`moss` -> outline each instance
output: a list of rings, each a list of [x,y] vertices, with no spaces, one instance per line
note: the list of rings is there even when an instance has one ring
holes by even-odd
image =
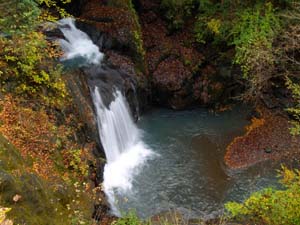
[[[168,23],[168,27],[171,32],[174,31],[182,29],[184,26],[186,19],[190,18],[194,9],[197,8],[197,1],[191,0],[162,0],[160,6],[161,9],[164,15],[164,16]]]
[[[109,6],[122,8],[127,9],[129,9],[130,8],[131,0],[108,0],[107,3]]]
[[[109,2],[108,0],[108,5],[115,7],[123,8],[129,12],[132,19],[132,25],[131,34],[133,42],[134,47],[136,54],[133,56],[136,64],[136,68],[138,68],[137,75],[139,70],[140,71],[145,72],[145,66],[146,66],[144,58],[145,58],[145,52],[143,44],[142,33],[141,27],[139,22],[139,18],[136,11],[133,3],[132,0],[110,0]]]
[[[31,166],[28,164],[26,159],[22,158],[19,152],[0,134],[0,205],[13,209],[7,213],[8,218],[12,219],[15,224],[67,224],[71,224],[75,221],[86,221],[90,220],[92,212],[92,206],[88,197],[83,192],[80,184],[69,184],[62,180],[56,180],[51,182],[47,181],[30,171]]]
[[[12,171],[15,170],[23,164],[23,160],[21,156],[17,150],[1,135],[0,136],[0,159],[1,165],[0,163],[1,168],[8,171]]]

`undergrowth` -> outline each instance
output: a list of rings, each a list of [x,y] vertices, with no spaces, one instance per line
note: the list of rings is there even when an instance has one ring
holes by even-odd
[[[62,66],[56,61],[60,55],[60,51],[58,47],[55,43],[51,43],[47,41],[45,36],[40,30],[39,26],[46,22],[55,20],[58,17],[49,17],[48,8],[41,8],[39,4],[45,5],[49,7],[53,7],[58,10],[58,14],[65,15],[65,11],[57,6],[57,1],[51,1],[41,0],[37,2],[32,0],[19,1],[17,0],[12,0],[4,2],[0,2],[0,7],[1,12],[0,19],[0,47],[2,51],[0,53],[0,70],[1,92],[11,92],[24,97],[38,99],[46,105],[61,106],[67,95],[65,84],[62,77],[63,73]]]
[[[281,190],[271,188],[267,188],[261,191],[253,193],[249,198],[242,203],[230,202],[226,204],[226,208],[228,211],[230,219],[241,221],[247,221],[251,224],[281,225],[283,224],[292,225],[296,225],[300,224],[300,174],[299,170],[292,170],[282,166],[281,177],[282,177],[280,181],[284,188]]]

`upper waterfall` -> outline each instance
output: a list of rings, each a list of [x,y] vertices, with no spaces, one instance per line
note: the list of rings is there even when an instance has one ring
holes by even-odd
[[[100,52],[98,47],[93,43],[86,33],[82,32],[81,30],[77,29],[72,18],[66,18],[59,21],[60,29],[64,35],[65,39],[60,39],[60,44],[64,53],[62,60],[71,59],[75,58],[80,57],[84,58],[88,64],[98,64],[102,61],[103,57],[103,53]]]

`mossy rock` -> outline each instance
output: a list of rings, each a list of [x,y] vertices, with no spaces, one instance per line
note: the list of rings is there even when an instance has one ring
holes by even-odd
[[[107,3],[107,5],[115,7],[117,7],[125,9],[130,9],[132,4],[132,1],[130,0],[108,0]]]
[[[132,24],[133,28],[130,32],[132,41],[133,49],[135,49],[136,54],[134,54],[134,59],[137,65],[138,70],[140,70],[145,73],[145,64],[144,60],[145,52],[143,45],[142,35],[141,31],[141,27],[139,22],[139,18],[138,16],[132,0],[110,0],[109,2],[108,0],[108,5],[115,7],[118,7],[126,10],[129,11],[133,20]]]
[[[8,201],[12,195],[13,196],[15,192],[16,194],[16,188],[15,190],[16,183],[14,177],[10,174],[3,170],[0,170],[0,192],[1,200]]]
[[[19,152],[0,134],[0,206],[11,208],[11,211],[7,213],[7,217],[12,220],[13,220],[14,224],[40,225],[65,224],[63,225],[72,224],[74,221],[91,220],[93,207],[92,202],[84,193],[77,194],[76,191],[77,187],[65,182],[62,180],[50,182],[32,172],[28,172],[31,167],[31,164],[27,162],[27,159],[22,158]],[[76,218],[75,210],[80,212],[80,218]],[[76,207],[74,206],[76,201],[77,203]]]
[[[0,166],[2,169],[10,171],[18,168],[24,165],[24,161],[21,156],[19,152],[14,148],[12,144],[10,144],[1,134],[0,137]]]

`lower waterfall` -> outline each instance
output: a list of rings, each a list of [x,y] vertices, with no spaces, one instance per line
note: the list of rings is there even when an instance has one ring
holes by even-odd
[[[103,187],[111,207],[113,215],[121,216],[116,204],[115,194],[127,192],[131,191],[133,178],[138,172],[138,168],[154,153],[144,144],[141,138],[141,132],[135,125],[129,110],[128,104],[121,91],[115,89],[114,95],[114,99],[107,107],[103,102],[100,90],[97,86],[91,89],[91,94],[96,111],[97,123],[101,142],[103,146],[107,160],[104,170],[104,178]],[[96,46],[85,33],[76,28],[73,20],[69,19],[62,19],[59,24],[61,31],[65,36],[66,40],[59,40],[62,46],[65,54],[63,60],[70,60],[79,57],[84,57],[88,64],[97,64],[101,67],[102,54]]]
[[[134,123],[129,112],[125,98],[120,91],[115,91],[115,100],[110,104],[109,108],[106,108],[102,101],[98,87],[96,87],[92,95],[96,110],[98,127],[102,144],[104,148],[107,160],[107,163],[104,170],[104,181],[103,186],[114,214],[119,215],[120,214],[115,206],[115,200],[114,196],[115,192],[119,192],[130,191],[132,184],[132,180],[134,176],[138,171],[137,169],[140,164],[141,166],[152,153],[145,145],[142,141],[141,138],[140,132]]]

